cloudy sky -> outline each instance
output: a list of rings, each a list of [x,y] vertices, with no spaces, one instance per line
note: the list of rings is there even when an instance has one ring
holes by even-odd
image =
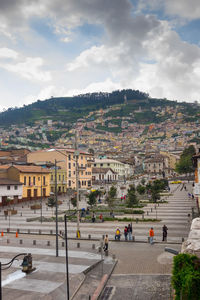
[[[54,96],[65,96],[96,91],[109,91],[126,88],[138,89],[148,93],[153,97],[158,97],[188,101],[200,100],[200,0],[192,0],[78,0],[0,0],[0,81],[1,85],[0,94],[0,109],[27,104],[40,99],[44,99]]]

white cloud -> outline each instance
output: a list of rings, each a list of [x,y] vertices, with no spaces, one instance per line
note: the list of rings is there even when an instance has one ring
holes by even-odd
[[[38,57],[28,57],[23,60],[25,61],[14,63],[0,63],[0,67],[1,67],[11,72],[16,73],[22,77],[23,77],[29,80],[34,80],[41,81],[45,82],[51,80],[51,76],[50,72],[46,71],[42,71],[40,68],[42,67],[44,63],[42,58]]]
[[[0,48],[0,58],[6,58],[17,59],[18,55],[19,54],[15,51],[11,49],[4,47],[5,48]]]

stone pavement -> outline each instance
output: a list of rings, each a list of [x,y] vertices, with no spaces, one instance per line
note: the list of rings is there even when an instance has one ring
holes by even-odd
[[[22,253],[31,253],[33,257],[33,265],[37,269],[32,273],[27,275],[22,272],[20,266],[23,260],[15,261],[10,269],[2,270],[3,299],[10,300],[17,299],[36,300],[43,299],[48,300],[52,299],[60,300],[66,298],[66,276],[65,253],[64,249],[59,251],[59,257],[55,257],[55,249],[35,248],[22,247],[0,246],[0,259],[2,263],[6,263],[17,254]],[[69,268],[70,290],[70,295],[72,295],[85,278],[84,272],[87,272],[90,268],[101,260],[101,255],[97,254],[97,250],[92,251],[74,250],[70,249],[68,253],[69,257]]]

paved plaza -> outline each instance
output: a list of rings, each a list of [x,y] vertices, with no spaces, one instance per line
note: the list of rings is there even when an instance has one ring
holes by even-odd
[[[142,222],[132,224],[136,242],[127,242],[123,240],[119,242],[112,241],[114,236],[114,231],[119,224],[122,230],[126,223],[107,222],[91,224],[87,223],[81,223],[81,234],[83,241],[74,239],[77,224],[68,223],[69,251],[70,295],[75,300],[86,300],[96,292],[104,276],[110,275],[114,267],[112,275],[106,284],[106,288],[101,296],[102,300],[110,299],[166,299],[170,292],[170,279],[172,267],[173,255],[164,251],[165,246],[173,248],[180,251],[182,239],[187,237],[190,225],[192,209],[196,205],[188,196],[188,191],[191,192],[192,188],[191,184],[187,184],[187,191],[181,189],[181,185],[170,186],[174,193],[166,199],[169,203],[164,203],[157,206],[150,204],[144,208],[146,216],[148,211],[148,217],[161,219],[161,222],[149,223]],[[55,235],[50,233],[55,232],[55,223],[26,222],[26,218],[35,215],[39,216],[39,212],[33,213],[27,204],[17,205],[20,210],[17,215],[11,217],[10,224],[13,233],[7,233],[8,219],[1,217],[1,231],[4,231],[4,236],[0,238],[0,257],[3,264],[17,254],[22,252],[31,253],[33,257],[33,264],[37,271],[25,276],[21,271],[21,260],[15,262],[11,268],[2,272],[3,299],[9,300],[14,298],[27,300],[42,299],[48,300],[53,299],[66,299],[66,280],[65,247],[63,239],[59,236],[59,257],[55,257]],[[108,233],[110,240],[108,257],[102,256],[99,252],[100,242],[102,235]],[[148,231],[152,225],[155,230],[155,244],[151,246],[147,241]],[[168,242],[162,242],[162,227],[165,223],[168,228]],[[51,210],[45,210],[45,205],[42,210],[46,216],[51,215]],[[41,229],[41,234],[22,234],[29,230],[36,233]],[[17,229],[21,229],[18,238],[14,235]],[[59,222],[59,231],[64,229],[63,224]],[[65,202],[58,210],[66,208]],[[92,235],[92,239],[88,241],[88,234]],[[117,265],[115,260],[113,256],[117,258]],[[160,296],[165,294],[166,298]]]

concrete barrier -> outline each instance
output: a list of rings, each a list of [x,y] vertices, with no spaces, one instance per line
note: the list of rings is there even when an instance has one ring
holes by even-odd
[[[91,235],[89,233],[88,238],[89,239],[91,239]]]
[[[176,250],[171,248],[165,247],[165,251],[171,253],[175,255],[178,255],[179,253],[180,252]]]

